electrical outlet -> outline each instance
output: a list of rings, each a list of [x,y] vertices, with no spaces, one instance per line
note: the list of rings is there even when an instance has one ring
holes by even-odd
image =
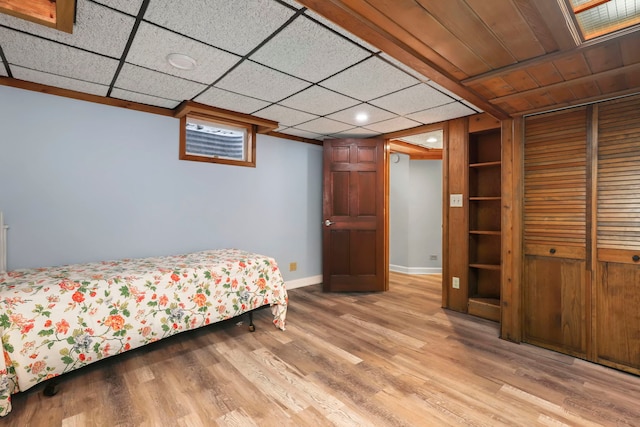
[[[437,255],[430,255],[430,260],[433,261],[437,261],[438,257]]]
[[[453,289],[460,289],[460,279],[457,277],[453,277],[452,280],[452,285]]]
[[[461,194],[450,194],[450,207],[463,207],[463,195]]]
[[[296,271],[297,269],[297,262],[291,262],[289,266],[289,271]]]

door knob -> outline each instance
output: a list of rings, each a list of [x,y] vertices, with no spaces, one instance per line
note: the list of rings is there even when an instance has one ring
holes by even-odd
[[[634,255],[632,258],[633,261],[636,262],[640,261],[640,256],[638,255]]]
[[[549,252],[552,254],[555,254],[556,253],[556,249],[555,248],[551,248]]]
[[[333,222],[328,219],[327,218],[324,222],[325,227],[326,226],[329,226],[335,223]]]

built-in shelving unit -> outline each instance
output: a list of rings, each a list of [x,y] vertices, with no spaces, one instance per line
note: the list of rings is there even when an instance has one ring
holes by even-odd
[[[469,260],[468,313],[495,321],[500,321],[501,246],[501,139],[500,128],[479,133],[469,133]]]

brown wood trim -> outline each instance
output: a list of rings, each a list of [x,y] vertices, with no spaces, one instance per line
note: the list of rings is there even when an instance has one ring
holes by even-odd
[[[524,251],[526,255],[551,257],[558,258],[567,259],[586,260],[587,252],[585,246],[578,246],[560,245],[553,243],[548,244],[525,244],[525,248]]]
[[[577,28],[573,18],[572,12],[564,1],[559,0],[553,1],[536,1],[532,2],[539,12],[541,16],[545,18],[545,23],[555,40],[561,50],[569,50],[574,49],[582,43],[581,33]]]
[[[640,251],[635,250],[617,249],[610,249],[602,248],[597,250],[597,262],[610,262],[619,263],[640,265],[640,261],[634,261],[634,256],[640,257]]]
[[[449,287],[444,285],[450,280],[449,265],[451,256],[449,248],[449,235],[450,231],[449,210],[449,179],[450,175],[449,168],[449,126],[447,122],[443,130],[443,149],[442,172],[442,277],[442,299],[441,306],[447,309],[449,298]]]
[[[286,139],[316,145],[322,146],[324,141],[315,140],[292,135],[290,135],[274,131],[270,131],[263,134],[283,139]]]
[[[75,14],[75,10],[76,0],[32,0],[28,1],[22,0],[0,0],[0,12],[4,13],[29,21],[45,26],[69,33],[72,33]]]
[[[134,102],[101,96],[88,94],[71,90],[54,87],[36,83],[28,82],[8,77],[0,77],[0,85],[18,88],[32,91],[84,101],[128,109],[171,117],[175,115],[172,109],[151,106]]]
[[[379,136],[379,137],[391,140],[413,135],[436,131],[441,129],[445,126],[447,122],[438,122],[438,123],[423,125],[408,129],[387,133]]]
[[[388,143],[390,152],[396,152],[409,155],[411,160],[442,160],[442,149],[432,149],[424,147],[398,140],[390,140]]]
[[[486,130],[497,129],[501,127],[501,121],[486,113],[481,113],[475,115],[469,116],[469,133],[481,132]]]
[[[630,74],[640,72],[640,63],[635,63],[593,74],[565,81],[512,94],[490,99],[489,102],[496,103],[501,103],[524,97],[535,97],[540,96],[552,90],[557,89],[565,88],[585,83],[596,81],[600,79],[608,78],[623,75],[627,73]],[[583,99],[580,103],[584,103]],[[603,96],[607,96],[605,93]]]
[[[174,109],[174,116],[179,118],[187,115],[218,119],[229,120],[255,125],[257,128],[257,133],[266,133],[274,130],[279,126],[277,122],[246,114],[210,106],[192,101],[184,101]]]
[[[562,110],[563,111],[568,107],[577,107],[582,105],[596,103],[634,95],[640,94],[639,88],[634,88],[621,91],[603,94],[587,98],[580,99],[576,101],[557,103],[553,105],[521,112],[522,115],[526,116],[549,112]]]

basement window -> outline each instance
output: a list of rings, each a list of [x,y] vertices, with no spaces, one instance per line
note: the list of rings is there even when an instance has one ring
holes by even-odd
[[[579,26],[585,41],[620,30],[636,25],[640,23],[640,0],[569,0],[570,7]]]
[[[255,135],[252,125],[227,121],[215,120],[186,114],[181,124],[184,132],[184,144],[181,143],[180,152],[180,159],[189,160],[233,164],[244,166],[255,166]]]

